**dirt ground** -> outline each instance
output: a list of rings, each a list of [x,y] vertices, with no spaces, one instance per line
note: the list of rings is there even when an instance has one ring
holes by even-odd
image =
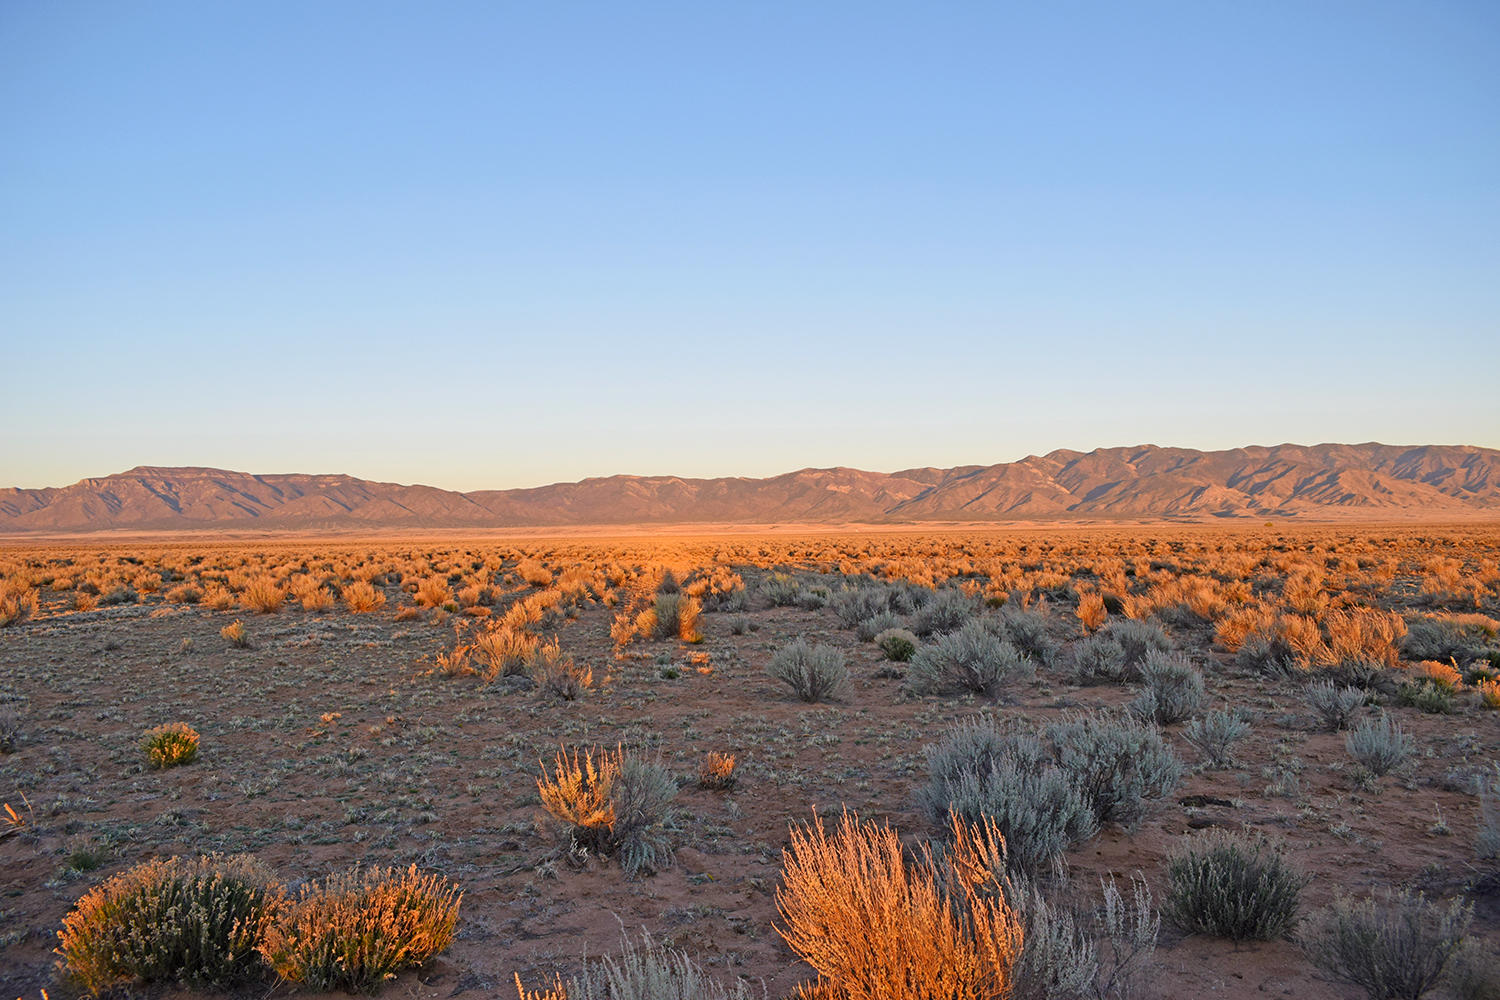
[[[417,865],[453,878],[464,890],[458,937],[445,955],[387,986],[389,997],[512,997],[517,972],[530,988],[618,949],[622,930],[684,949],[725,983],[739,977],[779,998],[813,976],[778,936],[775,898],[789,825],[848,811],[889,823],[913,844],[940,833],[912,802],[926,771],[924,748],[956,721],[983,712],[1043,721],[1082,707],[1121,706],[1135,694],[1127,685],[1075,686],[1061,666],[999,696],[911,695],[878,648],[842,626],[831,607],[770,606],[761,593],[773,571],[836,588],[841,555],[816,538],[758,555],[742,539],[724,563],[743,579],[747,609],[704,612],[701,642],[638,638],[621,647],[610,634],[621,608],[594,596],[537,628],[594,673],[594,687],[568,702],[520,678],[445,675],[437,657],[455,647],[455,625],[483,620],[428,611],[397,620],[409,592],[387,579],[388,603],[375,613],[309,612],[290,602],[274,615],[172,602],[149,592],[138,602],[73,611],[69,593],[42,588],[37,614],[0,631],[0,694],[21,720],[15,752],[0,756],[0,796],[24,821],[0,841],[0,984],[18,998],[77,996],[54,966],[62,917],[90,887],[148,858],[216,851],[254,853],[290,884],[361,864]],[[1415,763],[1373,782],[1354,775],[1342,733],[1317,732],[1301,702],[1305,681],[1246,670],[1214,642],[1214,623],[1178,623],[1166,630],[1206,673],[1209,706],[1244,708],[1254,725],[1232,769],[1207,771],[1177,724],[1164,732],[1187,766],[1185,779],[1132,830],[1109,826],[1066,857],[1073,887],[1096,898],[1100,878],[1142,874],[1161,902],[1167,854],[1191,831],[1211,826],[1264,830],[1312,877],[1302,899],[1309,912],[1341,892],[1411,886],[1442,897],[1467,894],[1476,909],[1472,933],[1500,947],[1500,908],[1493,863],[1475,859],[1480,807],[1471,782],[1500,758],[1500,713],[1463,698],[1455,715],[1386,705],[1418,745]],[[633,881],[611,859],[570,860],[537,796],[539,768],[563,748],[619,745],[660,758],[679,778],[670,867]],[[1184,935],[1164,922],[1151,983],[1159,997],[1358,998],[1360,990],[1328,982],[1289,940],[1242,944]],[[838,701],[805,705],[765,670],[773,653],[799,635],[844,651],[853,681]],[[162,772],[145,768],[140,741],[147,728],[182,720],[203,736],[198,761]],[[710,750],[735,754],[737,783],[729,792],[698,788],[698,765]],[[1430,614],[1413,594],[1419,571],[1403,564],[1384,589],[1381,606]],[[1085,633],[1056,585],[1048,610],[1066,658]],[[1408,561],[1428,547],[1404,533],[1399,547],[1349,529],[1367,548]],[[1494,535],[1462,536],[1452,551],[1479,564],[1497,553]],[[10,549],[6,554],[42,567],[64,550]],[[175,986],[134,986],[129,996],[192,996]],[[220,630],[242,619],[250,646],[234,649]],[[556,572],[577,552],[556,545],[541,557]],[[1476,596],[1478,614],[1500,614],[1500,596]],[[103,864],[84,872],[70,860],[96,854]]]

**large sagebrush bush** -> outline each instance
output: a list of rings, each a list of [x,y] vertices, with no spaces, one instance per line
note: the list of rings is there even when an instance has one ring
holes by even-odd
[[[953,631],[959,628],[978,612],[978,605],[974,599],[956,589],[937,590],[929,601],[911,613],[911,631],[923,638],[940,633]]]
[[[1140,676],[1145,689],[1135,704],[1136,713],[1161,725],[1170,725],[1192,716],[1202,704],[1205,692],[1204,680],[1200,671],[1181,654],[1168,654],[1152,649],[1147,653],[1140,667]]]
[[[1163,909],[1169,918],[1185,932],[1239,940],[1270,940],[1288,934],[1296,925],[1301,891],[1308,881],[1268,840],[1258,835],[1214,831],[1189,838],[1166,862],[1169,887]]]
[[[539,796],[546,811],[559,822],[571,843],[592,853],[618,857],[627,874],[633,877],[654,872],[671,860],[672,852],[666,833],[673,816],[671,805],[677,793],[676,781],[664,766],[619,749],[598,749],[558,753],[551,773],[544,767],[537,783]]]
[[[285,980],[319,991],[344,990],[350,992],[375,993],[401,970],[418,967],[446,949],[453,940],[462,894],[453,883],[439,875],[419,873],[414,864],[409,869],[359,868],[307,884],[267,928],[260,949],[268,965]]]
[[[1157,725],[1125,713],[1116,715],[1101,711],[1071,716],[1049,726],[1047,732],[1054,745],[1057,761],[1083,795],[1098,823],[1132,824],[1144,814],[1146,800],[1162,797],[1175,787],[1183,771],[1179,758],[1163,740]]]
[[[1034,675],[1033,663],[1008,642],[998,638],[979,621],[971,621],[956,631],[942,634],[934,641],[923,646],[911,657],[906,684],[917,694],[961,692],[992,696],[1011,679]]]
[[[58,947],[63,969],[89,992],[95,994],[131,981],[159,982],[177,980],[200,985],[227,986],[259,977],[263,970],[257,947],[283,902],[282,890],[261,863],[246,855],[209,855],[193,859],[178,857],[144,863],[114,877],[87,893],[64,919]]]
[[[839,693],[848,684],[850,676],[843,653],[834,647],[822,644],[814,645],[801,637],[774,653],[768,666],[769,675],[791,687],[799,700],[806,702],[823,701]]]
[[[1371,895],[1361,901],[1338,895],[1330,906],[1316,914],[1302,937],[1302,948],[1313,963],[1335,979],[1362,987],[1371,1000],[1419,1000],[1441,982],[1450,960],[1463,944],[1472,916],[1472,909],[1456,899],[1446,907],[1428,901],[1423,894],[1403,891]]]

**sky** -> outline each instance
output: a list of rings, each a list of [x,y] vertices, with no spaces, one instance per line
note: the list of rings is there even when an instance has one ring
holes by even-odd
[[[1287,442],[1500,445],[1500,6],[1491,2],[855,3],[152,2],[5,0],[0,14],[0,486],[58,486],[143,465],[201,465],[255,472],[337,473],[456,489],[509,488],[606,475],[759,476],[836,464],[879,471],[1009,461],[1049,451],[1149,443],[1209,449]]]

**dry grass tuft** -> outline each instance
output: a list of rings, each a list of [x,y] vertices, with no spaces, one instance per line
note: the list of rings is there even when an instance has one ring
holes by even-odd
[[[262,575],[248,582],[241,593],[241,601],[244,607],[257,613],[266,614],[277,612],[286,601],[286,591],[270,575]]]
[[[200,748],[200,734],[186,723],[176,722],[154,727],[146,732],[143,742],[143,749],[149,766],[154,769],[164,769],[190,763],[196,759]]]

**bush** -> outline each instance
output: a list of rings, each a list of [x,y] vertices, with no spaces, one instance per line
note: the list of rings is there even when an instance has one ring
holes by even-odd
[[[564,654],[556,640],[534,646],[527,658],[526,670],[537,685],[549,694],[567,701],[575,700],[593,686],[593,673],[591,667],[578,665],[570,655]]]
[[[250,645],[244,623],[238,619],[232,623],[221,628],[220,634],[233,648],[246,648]]]
[[[881,614],[889,614],[892,610],[892,591],[886,586],[863,586],[855,588],[845,588],[834,593],[828,601],[843,629],[851,629],[863,622]]]
[[[386,595],[367,581],[357,581],[342,587],[341,596],[347,610],[353,614],[371,613],[386,604]]]
[[[1049,726],[1047,732],[1054,745],[1057,761],[1083,795],[1097,822],[1133,823],[1144,814],[1146,798],[1159,798],[1175,787],[1182,773],[1181,761],[1163,741],[1156,725],[1125,714],[1117,716],[1098,712],[1073,717]]]
[[[680,592],[665,592],[656,594],[653,605],[654,621],[651,635],[656,639],[677,638],[689,643],[701,642],[702,637],[700,629],[701,605],[696,599]]]
[[[536,637],[523,629],[504,625],[500,625],[485,630],[473,641],[472,654],[485,668],[479,672],[488,682],[502,676],[514,676],[528,673],[539,645]]]
[[[810,645],[805,638],[799,638],[774,654],[767,669],[771,676],[789,685],[800,700],[811,703],[827,699],[838,693],[847,685],[850,676],[843,653],[828,645]]]
[[[993,823],[1006,841],[1009,866],[1020,872],[1038,872],[1048,867],[1070,847],[1094,835],[1098,825],[1085,799],[1033,732],[1003,731],[990,721],[964,722],[949,730],[940,741],[925,748],[929,773],[928,782],[917,791],[917,803],[935,823],[953,814],[972,824]]]
[[[998,639],[978,621],[970,622],[957,631],[941,635],[934,642],[924,646],[912,657],[907,677],[907,685],[914,693],[968,692],[993,696],[1005,682],[1018,675],[1030,676],[1034,672],[1031,662],[1009,643]]]
[[[544,767],[537,786],[544,808],[563,824],[572,843],[596,854],[618,856],[628,875],[650,874],[669,861],[672,853],[664,831],[671,818],[670,804],[678,789],[670,773],[660,764],[643,760],[618,749],[611,751],[596,749],[570,755],[559,751],[551,776]]]
[[[143,748],[149,768],[164,769],[189,763],[197,758],[200,745],[200,736],[192,727],[184,723],[178,722],[157,726],[147,731],[143,740]]]
[[[1109,623],[1096,634],[1118,642],[1124,653],[1124,665],[1127,680],[1134,680],[1149,652],[1169,653],[1173,648],[1172,642],[1160,626],[1131,619],[1120,619]]]
[[[734,787],[737,779],[734,773],[736,764],[735,755],[718,751],[710,751],[699,766],[698,787],[708,790],[728,790]]]
[[[1073,678],[1078,684],[1088,685],[1123,682],[1127,676],[1125,649],[1119,642],[1107,635],[1097,633],[1074,646]]]
[[[1395,700],[1398,705],[1412,707],[1429,714],[1453,714],[1458,710],[1453,689],[1430,681],[1416,684],[1402,684],[1397,691]]]
[[[825,998],[899,998],[915,1000],[1009,996],[1013,982],[1013,969],[1022,947],[1022,927],[989,875],[1004,868],[1002,840],[993,827],[975,828],[954,819],[954,846],[940,864],[926,851],[909,864],[896,833],[888,827],[858,822],[846,813],[831,837],[818,825],[790,829],[791,846],[783,853],[783,885],[775,897],[783,925],[776,928],[791,949],[818,972],[818,983],[798,996]]]
[[[1446,618],[1421,618],[1408,623],[1406,633],[1401,642],[1401,651],[1407,659],[1445,662],[1454,661],[1461,664],[1484,657],[1492,637],[1483,626]]]
[[[1141,678],[1146,686],[1145,697],[1136,713],[1161,725],[1170,725],[1194,714],[1201,705],[1204,695],[1203,675],[1180,654],[1166,654],[1152,649],[1145,657],[1141,667]]]
[[[220,987],[256,978],[263,972],[257,947],[282,901],[281,890],[263,867],[251,857],[211,855],[192,860],[178,857],[148,862],[114,877],[87,893],[65,918],[58,936],[63,967],[89,992],[95,994],[131,980],[154,982],[176,979]]]
[[[25,621],[37,615],[40,606],[39,593],[36,588],[26,588],[18,592],[12,591],[0,593],[0,627],[8,627]]]
[[[1164,910],[1170,920],[1186,932],[1240,940],[1271,940],[1287,934],[1296,926],[1300,892],[1308,879],[1289,864],[1264,837],[1215,831],[1192,838],[1167,860],[1169,887]]]
[[[1353,758],[1375,776],[1382,776],[1397,768],[1409,758],[1413,751],[1413,740],[1388,716],[1382,716],[1378,721],[1374,720],[1362,724],[1351,732],[1346,739],[1346,748]]]
[[[1004,636],[1010,643],[1032,660],[1044,666],[1049,666],[1053,663],[1060,645],[1051,635],[1051,625],[1046,615],[1038,611],[1015,608],[1007,608],[1001,612],[1000,621]]]
[[[784,573],[772,573],[761,585],[760,590],[773,607],[790,606],[794,605],[801,588],[797,581],[788,574]]]
[[[682,952],[658,945],[645,933],[639,947],[624,938],[621,954],[616,958],[606,958],[590,966],[582,976],[573,978],[565,985],[558,979],[550,991],[543,993],[531,993],[525,990],[517,976],[516,983],[520,1000],[751,1000],[751,993],[742,983],[729,990],[708,977],[699,965]]]
[[[1214,769],[1230,768],[1234,762],[1234,747],[1251,732],[1250,725],[1232,712],[1216,709],[1200,720],[1194,720],[1183,732],[1184,739],[1202,754],[1208,767]]]
[[[876,640],[881,633],[892,630],[900,630],[905,631],[903,619],[896,614],[888,612],[881,612],[858,623],[855,627],[856,637],[861,641],[869,641]]]
[[[1476,852],[1481,859],[1491,859],[1500,858],[1500,763],[1496,763],[1492,774],[1479,778],[1480,820],[1476,843]]]
[[[1362,987],[1373,1000],[1417,1000],[1437,986],[1450,959],[1463,942],[1473,911],[1455,900],[1446,909],[1428,902],[1422,894],[1403,891],[1357,901],[1341,897],[1318,915],[1301,942],[1310,961],[1337,980]]]
[[[277,612],[286,601],[286,592],[270,575],[262,575],[247,583],[241,595],[241,600],[244,607],[257,613],[265,614]]]
[[[1339,687],[1330,682],[1315,682],[1306,689],[1305,702],[1317,721],[1324,730],[1337,732],[1348,729],[1354,717],[1366,700],[1365,692],[1354,686]]]
[[[966,594],[954,589],[944,589],[936,592],[932,599],[912,613],[911,629],[917,636],[925,638],[934,634],[956,630],[978,611],[977,603]]]
[[[452,882],[436,874],[419,874],[414,864],[408,870],[372,868],[331,876],[303,887],[297,899],[269,925],[259,951],[282,978],[318,991],[345,990],[351,992],[375,993],[400,970],[421,966],[452,943],[462,894]]]
[[[918,647],[918,638],[908,630],[897,628],[887,628],[874,637],[874,642],[881,650],[886,659],[897,662],[909,662]]]

